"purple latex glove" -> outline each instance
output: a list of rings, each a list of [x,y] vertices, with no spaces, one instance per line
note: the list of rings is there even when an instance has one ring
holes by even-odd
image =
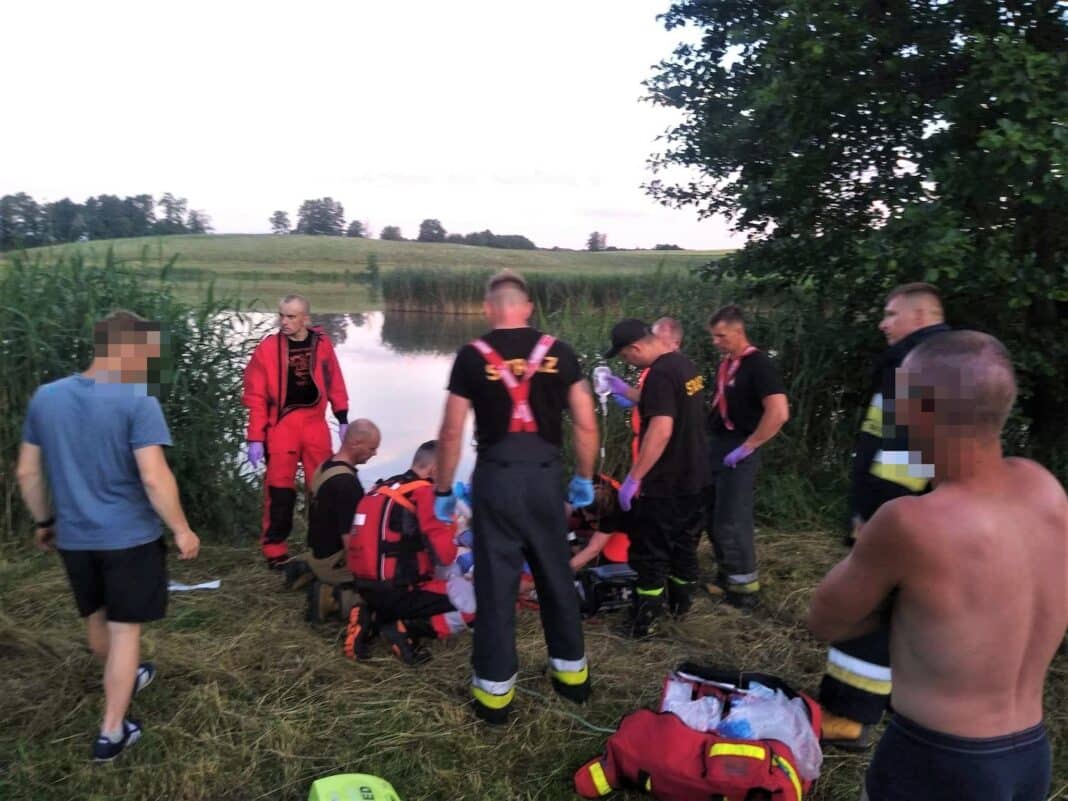
[[[339,423],[338,430],[339,438],[343,444],[346,434],[349,427],[349,423]]]
[[[613,393],[625,396],[627,392],[631,389],[630,385],[622,379],[614,375],[607,376],[606,382]]]
[[[723,460],[724,465],[733,469],[742,461],[750,456],[754,453],[755,449],[743,443],[725,456]]]
[[[260,463],[264,458],[264,445],[262,442],[254,441],[248,443],[247,457],[248,461],[253,468],[258,468]]]
[[[629,473],[618,491],[618,496],[620,507],[623,511],[630,511],[632,506],[633,499],[638,495],[640,491],[641,481],[633,478]]]

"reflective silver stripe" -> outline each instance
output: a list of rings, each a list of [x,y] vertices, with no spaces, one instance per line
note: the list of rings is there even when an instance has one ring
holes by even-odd
[[[878,681],[891,681],[891,668],[870,663],[847,654],[831,646],[828,651],[828,662],[859,676]]]
[[[466,631],[468,627],[461,612],[455,610],[443,614],[443,617],[451,633],[457,633]]]
[[[727,576],[728,582],[734,584],[747,584],[758,580],[759,573],[756,571],[746,574],[736,574]]]
[[[517,678],[517,673],[505,681],[493,681],[480,678],[475,674],[472,678],[472,686],[492,695],[504,695],[510,692],[514,688]]]
[[[550,666],[552,670],[558,672],[577,673],[587,668],[587,660],[584,655],[580,660],[563,660],[554,658],[550,658]]]
[[[923,463],[922,456],[919,452],[904,450],[892,451],[878,450],[873,459],[873,463],[903,467],[908,477],[918,479],[934,479],[934,466]]]

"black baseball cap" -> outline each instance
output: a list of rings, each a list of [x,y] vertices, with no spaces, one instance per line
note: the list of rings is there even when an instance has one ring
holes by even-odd
[[[616,324],[611,331],[611,339],[612,347],[604,353],[604,359],[612,358],[618,354],[620,350],[652,334],[651,328],[644,321],[634,318],[627,318]]]

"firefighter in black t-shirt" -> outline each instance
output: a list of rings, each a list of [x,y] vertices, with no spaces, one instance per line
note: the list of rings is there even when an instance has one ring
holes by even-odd
[[[760,463],[758,448],[774,437],[789,418],[789,408],[784,385],[776,367],[769,357],[751,344],[747,338],[743,314],[737,305],[728,305],[717,311],[709,320],[709,330],[714,344],[723,356],[718,367],[709,423],[709,455],[713,481],[707,492],[707,527],[713,543],[717,564],[717,578],[708,588],[714,595],[722,595],[727,602],[740,608],[751,608],[758,603],[760,588],[754,540],[753,505],[755,480]]]
[[[515,643],[515,601],[524,560],[528,561],[534,578],[549,656],[553,689],[579,704],[587,699],[590,685],[577,595],[574,588],[566,539],[565,496],[560,457],[563,413],[569,410],[574,437],[576,471],[566,497],[573,506],[582,507],[593,502],[592,473],[599,440],[591,390],[582,378],[576,353],[566,344],[527,325],[533,309],[525,279],[507,270],[489,280],[484,310],[494,330],[458,350],[449,381],[449,393],[439,437],[435,512],[441,520],[450,520],[456,503],[451,488],[459,456],[464,423],[469,410],[474,409],[478,455],[472,485],[472,520],[477,616],[474,629],[472,694],[475,714],[492,723],[505,723],[514,697],[518,665]]]
[[[704,380],[692,360],[655,335],[641,320],[627,319],[617,324],[611,332],[612,347],[605,355],[606,359],[619,355],[631,365],[648,369],[637,408],[642,420],[638,456],[619,490],[620,507],[626,512],[634,504],[629,563],[638,575],[634,606],[620,633],[635,638],[648,636],[664,609],[665,594],[671,613],[681,618],[691,607],[693,588],[698,577],[697,548],[702,520],[703,502],[702,493],[708,481],[703,398]]]

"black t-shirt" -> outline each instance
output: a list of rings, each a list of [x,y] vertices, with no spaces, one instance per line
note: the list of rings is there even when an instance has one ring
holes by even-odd
[[[312,500],[309,511],[308,542],[315,558],[325,558],[342,549],[342,535],[349,533],[352,527],[356,508],[364,493],[355,468],[342,461],[326,461],[322,467],[323,472],[338,466],[349,468],[346,472],[332,477],[322,484]]]
[[[448,391],[471,401],[475,414],[478,451],[484,451],[508,434],[513,405],[507,389],[494,367],[469,343],[458,351],[449,380]],[[562,444],[562,413],[567,408],[569,388],[582,378],[578,359],[572,348],[564,342],[557,340],[553,344],[531,382],[529,401],[540,437],[559,448]],[[527,359],[543,333],[533,328],[526,327],[514,329],[497,329],[480,337],[510,365],[515,376],[519,379],[525,374]]]
[[[707,449],[704,421],[705,414],[704,379],[692,361],[682,353],[676,351],[663,354],[652,364],[643,384],[638,408],[641,419],[641,438],[645,437],[652,417],[669,416],[673,421],[672,435],[662,455],[642,481],[641,494],[653,497],[674,497],[698,493],[709,483]]]
[[[717,409],[713,408],[708,421],[713,436],[729,435],[743,440],[755,431],[764,413],[763,399],[770,395],[786,393],[785,385],[774,363],[763,351],[757,351],[742,359],[737,372],[726,388],[727,414],[734,426],[733,431],[728,431]],[[709,398],[714,398],[716,386],[711,386]]]
[[[310,333],[300,342],[287,338],[288,353],[287,366],[288,372],[284,408],[313,406],[319,400],[319,391],[314,382],[312,375],[312,363],[314,335]]]

